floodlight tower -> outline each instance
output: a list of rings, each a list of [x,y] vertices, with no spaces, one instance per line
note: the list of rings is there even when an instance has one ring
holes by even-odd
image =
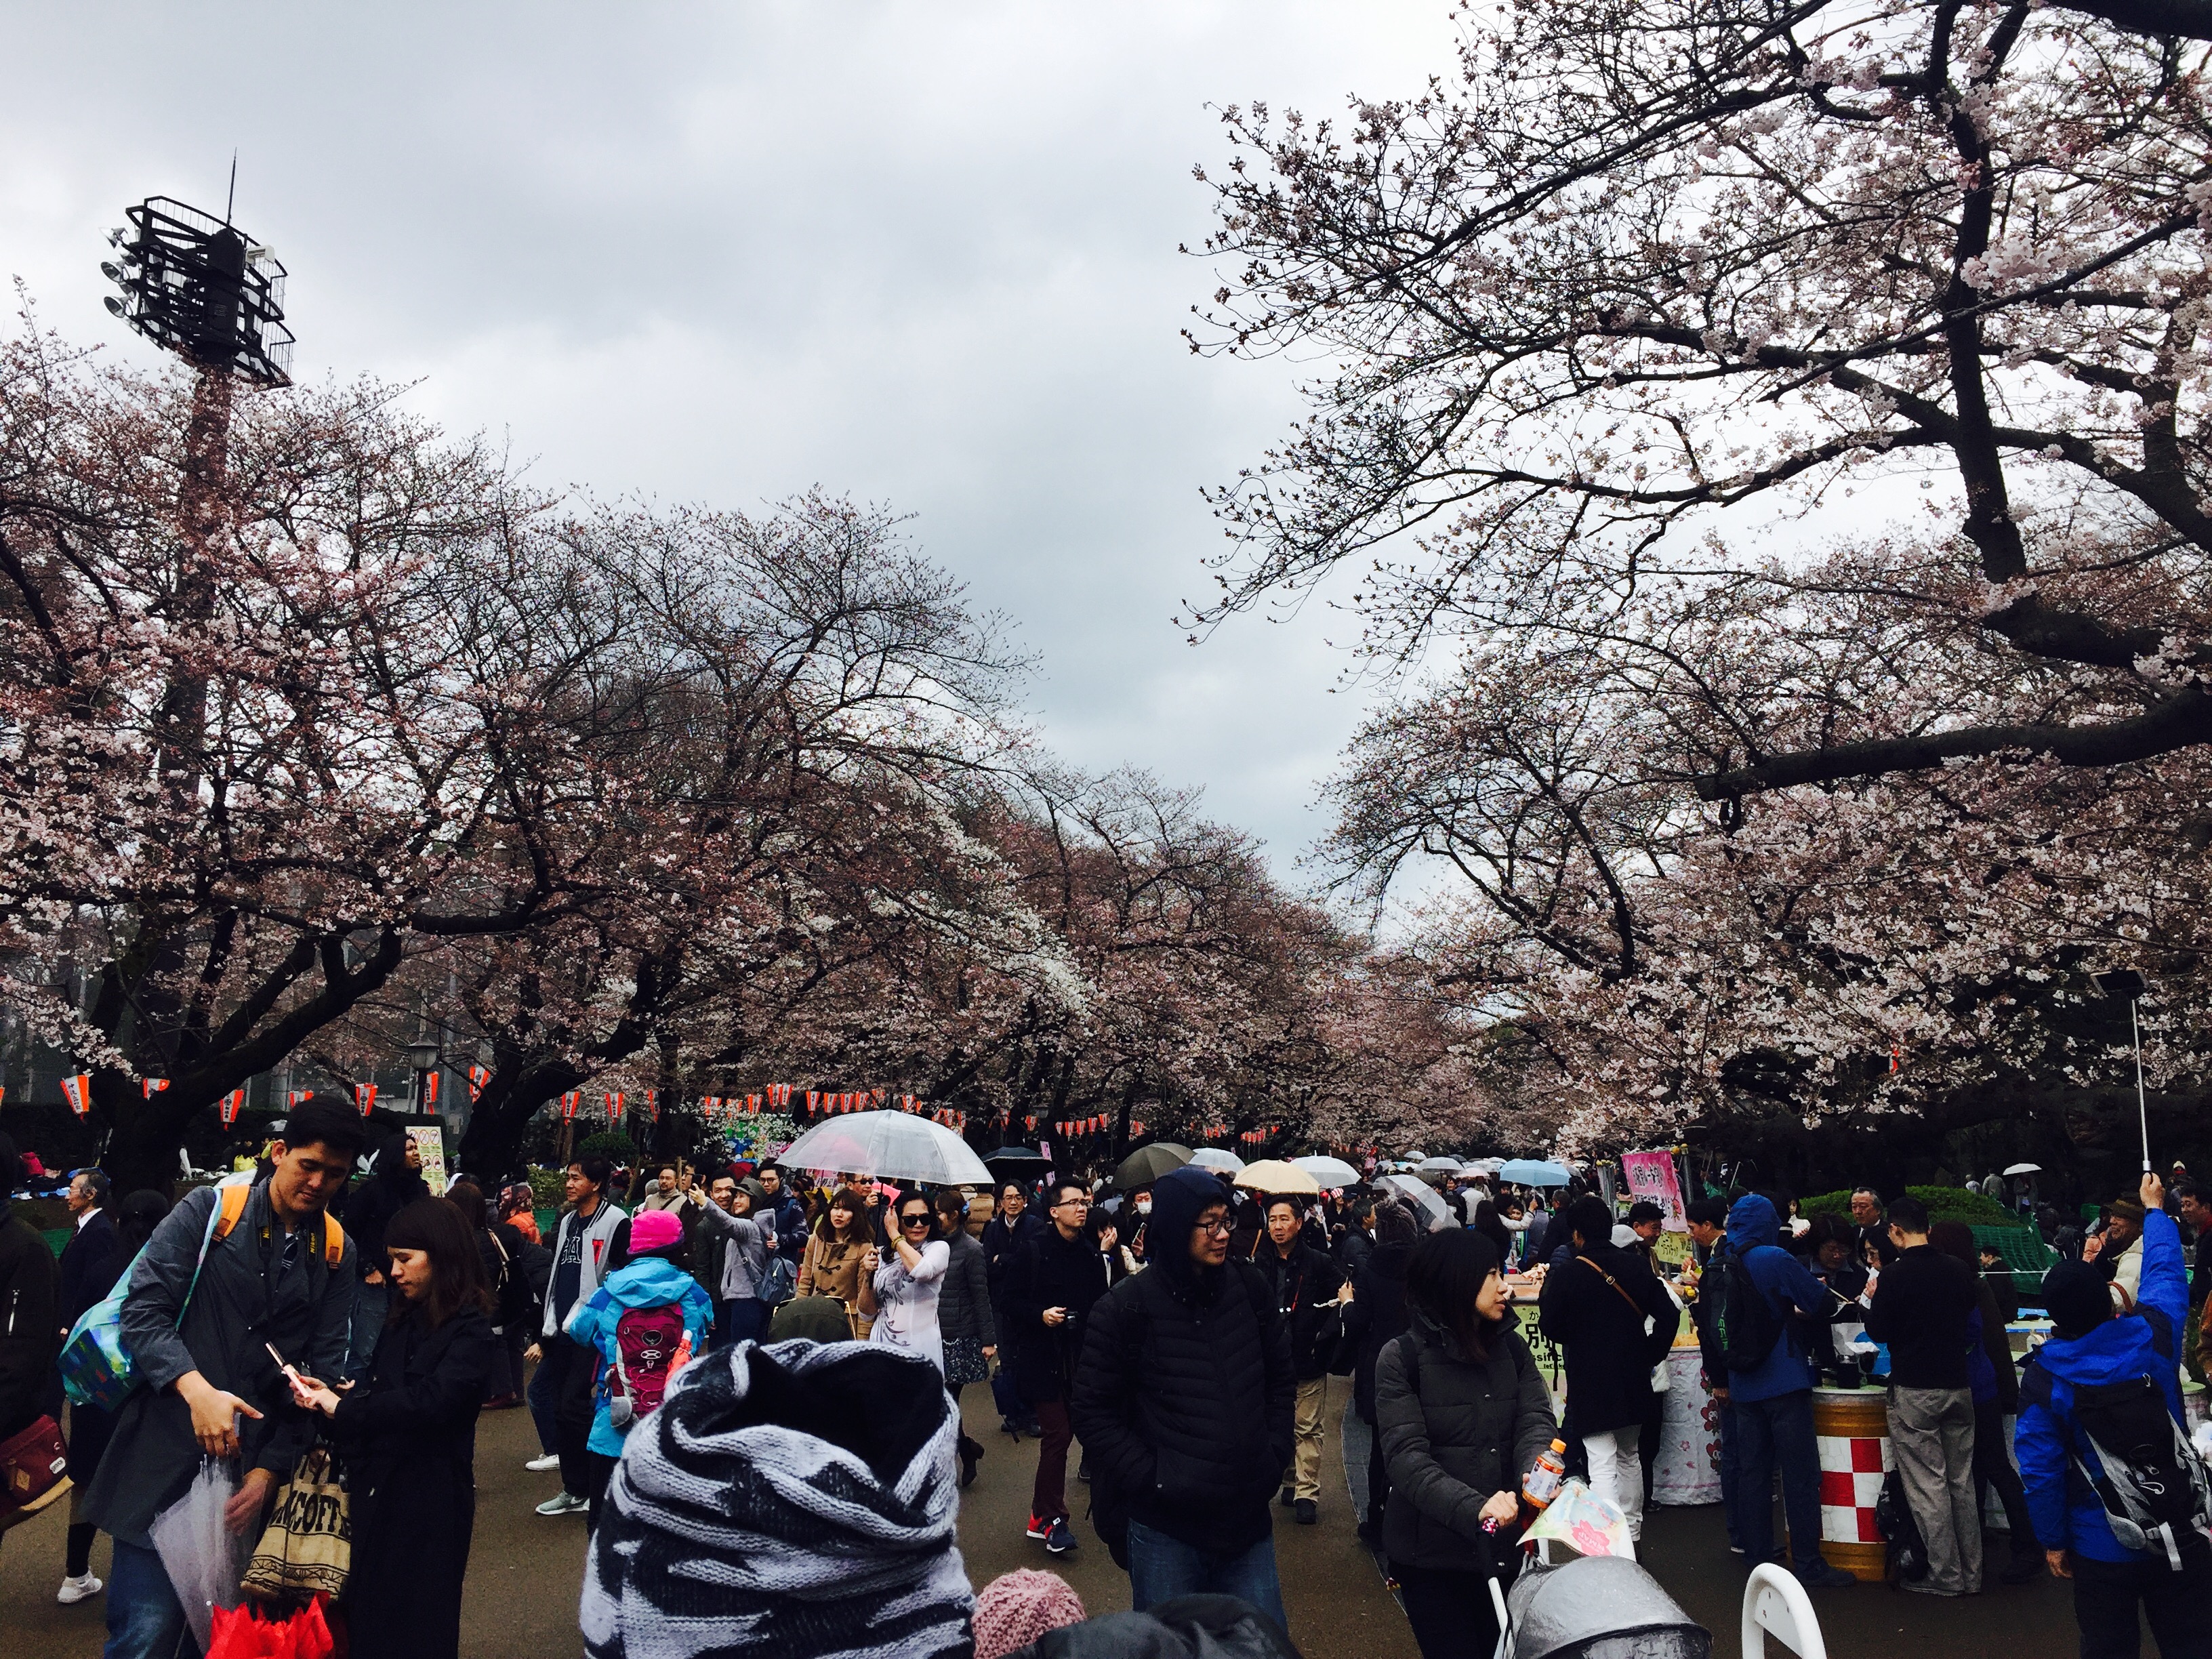
[[[230,223],[228,206],[223,221],[171,198],[156,196],[127,210],[127,223],[108,234],[117,256],[100,269],[122,291],[106,299],[106,308],[146,337],[183,358],[197,373],[179,496],[182,537],[176,599],[179,620],[189,623],[213,618],[217,587],[210,550],[222,529],[233,392],[237,381],[264,386],[287,386],[293,337],[283,320],[284,270],[269,248],[254,243]],[[197,794],[208,685],[204,674],[179,674],[166,692],[156,726],[161,776],[179,799]]]

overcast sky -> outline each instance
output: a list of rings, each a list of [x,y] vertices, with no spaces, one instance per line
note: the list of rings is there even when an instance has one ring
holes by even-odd
[[[161,192],[220,212],[233,146],[239,151],[238,222],[288,265],[297,379],[370,374],[419,381],[414,404],[451,427],[502,432],[542,482],[750,509],[816,484],[909,511],[922,548],[966,580],[977,606],[1006,612],[1042,664],[1029,699],[1050,746],[1085,769],[1129,762],[1206,792],[1210,811],[1262,836],[1281,871],[1324,828],[1312,799],[1362,708],[1360,693],[1333,693],[1349,624],[1317,606],[1287,627],[1246,618],[1193,649],[1170,620],[1222,541],[1199,490],[1253,460],[1295,413],[1291,368],[1194,358],[1176,332],[1215,281],[1206,263],[1176,253],[1208,230],[1210,198],[1190,169],[1227,155],[1213,106],[1253,100],[1337,115],[1347,94],[1408,94],[1450,62],[1444,0],[1068,4],[381,5],[374,7],[44,6],[8,9],[9,98],[0,101],[0,268],[26,279],[47,325],[146,362],[154,353],[102,311],[101,233],[130,202]]]

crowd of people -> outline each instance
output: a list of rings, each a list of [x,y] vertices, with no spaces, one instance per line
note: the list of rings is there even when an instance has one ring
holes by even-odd
[[[351,1534],[343,1607],[354,1654],[456,1655],[474,1519],[478,1413],[526,1407],[554,1489],[538,1514],[578,1516],[587,1546],[579,1616],[592,1655],[872,1651],[997,1658],[1084,1614],[1060,1578],[1029,1571],[973,1591],[956,1548],[958,1498],[988,1452],[963,1425],[963,1389],[988,1382],[1002,1433],[1036,1445],[1026,1529],[1044,1562],[1081,1547],[1067,1466],[1079,1444],[1086,1536],[1127,1574],[1134,1625],[1099,1620],[1097,1651],[1291,1652],[1273,1528],[1320,1519],[1328,1378],[1345,1375],[1371,1443],[1358,1534],[1386,1566],[1425,1659],[1490,1655],[1498,1635],[1489,1585],[1515,1575],[1539,1461],[1556,1456],[1641,1536],[1662,1398],[1656,1383],[1687,1313],[1720,1426],[1720,1477],[1729,1546],[1751,1565],[1775,1558],[1774,1489],[1790,1524],[1785,1560],[1811,1589],[1857,1582],[1823,1558],[1813,1388],[1860,1381],[1869,1348],[1881,1352],[1897,1487],[1891,1540],[1908,1590],[1962,1596],[1983,1588],[1982,1492],[1994,1487],[2011,1526],[2004,1582],[2071,1577],[2085,1656],[2132,1653],[2139,1607],[2168,1656],[2197,1652],[2212,1592],[2212,1492],[2178,1425],[2207,1276],[2191,1290],[2179,1224],[2212,1251],[2212,1204],[2152,1177],[2040,1285],[2051,1330],[2023,1367],[2011,1352],[2012,1279],[1913,1197],[1854,1193],[1851,1215],[1803,1218],[1759,1193],[1689,1203],[1687,1260],[1660,1259],[1661,1210],[1572,1188],[1546,1200],[1455,1179],[1421,1207],[1382,1188],[1317,1200],[1245,1192],[1211,1169],[1176,1167],[1131,1191],[1071,1176],[973,1192],[741,1164],[618,1170],[595,1156],[571,1160],[549,1230],[528,1182],[459,1180],[434,1198],[404,1139],[378,1149],[350,1106],[319,1095],[296,1108],[250,1181],[186,1194],[113,1195],[97,1170],[70,1177],[71,1237],[58,1259],[21,1221],[0,1215],[0,1285],[15,1322],[0,1345],[0,1435],[60,1406],[59,1338],[113,1291],[138,1385],[111,1411],[71,1406],[65,1604],[105,1595],[110,1659],[176,1654],[188,1619],[151,1534],[210,1457],[236,1471],[225,1520],[243,1537],[318,1445],[347,1471]],[[1529,1345],[1530,1327],[1560,1357],[1564,1407]],[[90,1571],[96,1532],[112,1540],[106,1581]]]

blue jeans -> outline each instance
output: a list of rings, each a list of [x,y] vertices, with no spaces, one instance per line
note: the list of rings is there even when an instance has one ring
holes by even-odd
[[[1730,1398],[1737,1440],[1737,1482],[1736,1526],[1748,1565],[1757,1566],[1772,1553],[1771,1488],[1775,1469],[1780,1468],[1794,1569],[1801,1577],[1826,1567],[1820,1551],[1820,1472],[1808,1389],[1750,1402]]]
[[[711,1346],[714,1349],[727,1348],[742,1340],[764,1341],[769,1330],[771,1310],[754,1297],[716,1300],[716,1333]]]
[[[1284,1607],[1271,1534],[1237,1555],[1224,1555],[1201,1550],[1133,1520],[1128,1525],[1127,1545],[1133,1610],[1143,1613],[1163,1602],[1187,1595],[1209,1593],[1236,1596],[1261,1609],[1287,1632],[1287,1616]]]
[[[1743,1540],[1738,1510],[1740,1477],[1737,1433],[1732,1402],[1715,1401],[1719,1439],[1718,1472],[1725,1524],[1730,1546],[1742,1548]]]
[[[344,1376],[347,1380],[358,1381],[368,1374],[389,1308],[389,1284],[371,1285],[363,1280],[356,1283]]]
[[[184,1610],[155,1551],[113,1540],[112,1563],[106,1586],[106,1615],[109,1635],[102,1659],[169,1659],[177,1655],[199,1656],[200,1650],[188,1631]]]
[[[544,1455],[555,1455],[559,1449],[556,1417],[560,1368],[548,1365],[542,1357],[526,1385],[526,1398]],[[541,1346],[541,1354],[552,1345],[553,1339],[532,1336]]]

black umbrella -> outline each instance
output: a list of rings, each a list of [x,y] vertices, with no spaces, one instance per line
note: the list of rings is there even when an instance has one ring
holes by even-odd
[[[1188,1149],[1171,1143],[1154,1142],[1133,1152],[1116,1167],[1111,1180],[1115,1190],[1125,1193],[1147,1187],[1168,1172],[1188,1164],[1192,1157]]]
[[[994,1165],[1001,1163],[1044,1164],[1049,1161],[1036,1150],[1016,1146],[1007,1146],[982,1155],[982,1161],[988,1165]]]

